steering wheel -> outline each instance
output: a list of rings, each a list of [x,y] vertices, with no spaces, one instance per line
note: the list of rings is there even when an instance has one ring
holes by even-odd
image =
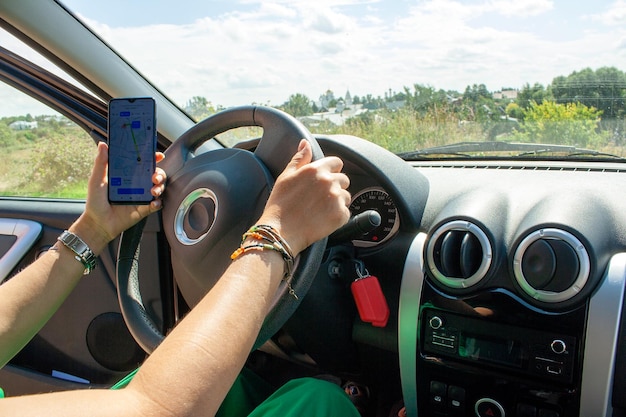
[[[321,149],[309,131],[293,117],[274,108],[253,106],[245,106],[222,111],[202,121],[187,131],[165,151],[166,156],[160,165],[168,175],[166,191],[163,196],[162,223],[171,251],[172,266],[175,278],[183,297],[190,307],[194,307],[219,279],[231,261],[230,254],[239,246],[242,234],[260,217],[276,177],[281,173],[297,150],[302,137],[311,143],[314,160],[324,157]],[[120,241],[116,274],[120,308],[130,332],[139,345],[148,353],[152,352],[165,337],[148,313],[142,301],[138,279],[140,243],[145,219],[123,233]],[[253,348],[259,347],[279,330],[296,309],[312,283],[321,262],[326,243],[324,239],[310,246],[296,258],[292,286],[298,298],[291,296],[285,282],[281,283]],[[260,126],[264,133],[254,152],[241,149],[227,148],[195,153],[196,149],[208,139],[232,129],[246,126]]]

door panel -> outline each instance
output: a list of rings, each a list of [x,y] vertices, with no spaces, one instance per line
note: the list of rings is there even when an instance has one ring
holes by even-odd
[[[146,356],[129,334],[119,310],[115,281],[115,261],[117,246],[117,239],[99,257],[96,269],[84,277],[60,308],[32,341],[4,368],[0,370],[0,385],[9,396],[63,389],[71,389],[91,386],[111,385],[142,362]],[[16,274],[52,246],[58,237],[82,211],[85,203],[72,201],[17,201],[13,199],[0,199],[0,225],[12,223],[40,225],[40,232],[31,247],[25,251],[10,273],[8,279],[13,279]],[[142,240],[140,282],[147,307],[158,318],[162,317],[161,297],[159,283],[157,235],[160,229],[159,215],[153,215],[147,222]]]

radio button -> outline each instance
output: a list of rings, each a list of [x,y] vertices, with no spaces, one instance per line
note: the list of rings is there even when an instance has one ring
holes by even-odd
[[[475,412],[477,417],[505,417],[506,415],[504,408],[495,400],[488,398],[482,398],[477,401],[475,405]]]
[[[517,416],[520,417],[537,417],[537,409],[535,406],[523,403],[521,403],[517,405]]]
[[[433,316],[429,321],[429,325],[431,328],[436,330],[442,327],[443,325],[443,321],[440,317],[436,316]]]
[[[447,389],[447,384],[437,381],[430,381],[430,400],[432,405],[436,408],[443,408],[445,402]]]
[[[562,354],[567,353],[567,346],[565,342],[559,339],[554,339],[556,340],[553,340],[550,346],[551,350],[556,354]]]
[[[448,388],[448,407],[454,413],[462,411],[465,407],[465,389],[461,387],[451,385]]]

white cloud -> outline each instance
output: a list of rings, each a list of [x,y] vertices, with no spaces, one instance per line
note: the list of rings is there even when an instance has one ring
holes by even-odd
[[[312,18],[308,19],[307,25],[310,29],[324,33],[329,34],[335,34],[339,33],[344,30],[344,26],[342,23],[343,20],[341,15],[335,14],[328,10],[326,10],[320,13],[315,13]]]
[[[348,88],[353,95],[383,95],[389,88],[399,91],[416,83],[463,91],[468,84],[483,83],[493,90],[505,87],[520,87],[525,83],[549,83],[554,77],[587,67],[619,66],[625,52],[615,53],[621,39],[623,48],[626,32],[620,27],[613,27],[611,32],[602,26],[586,33],[582,28],[568,41],[556,23],[554,33],[533,31],[533,27],[550,28],[542,18],[548,14],[555,16],[569,10],[559,9],[550,0],[478,0],[474,1],[430,0],[407,2],[343,0],[260,1],[254,0],[238,11],[211,17],[203,17],[184,25],[151,25],[136,27],[111,27],[92,20],[87,21],[161,89],[181,104],[199,94],[215,104],[227,106],[256,103],[282,104],[291,94],[303,93],[313,100],[328,89],[342,96]],[[619,10],[626,0],[613,2],[613,10]],[[574,21],[579,16],[567,16]],[[492,24],[495,16],[499,24]]]
[[[617,25],[622,26],[626,25],[626,0],[617,0],[613,3],[612,3],[606,11],[602,13],[591,15],[591,19],[606,25],[617,26]]]
[[[554,6],[554,2],[550,0],[495,0],[488,2],[485,9],[488,11],[493,11],[508,17],[523,17],[536,16],[552,10]]]

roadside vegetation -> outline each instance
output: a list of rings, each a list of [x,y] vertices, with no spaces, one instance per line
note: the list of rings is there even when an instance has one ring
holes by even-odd
[[[324,95],[327,99],[323,106],[300,93],[293,94],[286,102],[277,107],[301,119],[312,132],[323,134],[348,134],[362,137],[397,153],[461,142],[495,141],[565,145],[626,157],[626,74],[615,68],[604,67],[596,70],[587,69],[555,78],[550,85],[527,84],[515,92],[515,99],[505,94],[496,95],[481,84],[468,85],[464,92],[440,90],[416,83],[400,92],[387,91],[383,97],[368,95],[336,98],[330,90]],[[72,198],[84,198],[87,178],[95,153],[93,142],[84,131],[63,117],[25,115],[0,119],[0,149],[5,157],[0,167],[0,195],[21,195]],[[203,97],[195,96],[186,103],[185,110],[198,121],[222,109]],[[261,133],[257,128],[243,128],[220,137],[228,146]],[[342,123],[334,123],[327,118],[313,116],[333,111],[343,116]],[[32,123],[30,127],[19,130],[9,125],[17,121]]]
[[[96,148],[87,133],[66,118],[46,115],[38,116],[24,115],[26,116],[0,118],[0,150],[4,157],[0,169],[0,195],[71,198],[84,198],[86,194],[86,183],[95,155]],[[34,127],[18,129],[14,122],[25,122]]]

